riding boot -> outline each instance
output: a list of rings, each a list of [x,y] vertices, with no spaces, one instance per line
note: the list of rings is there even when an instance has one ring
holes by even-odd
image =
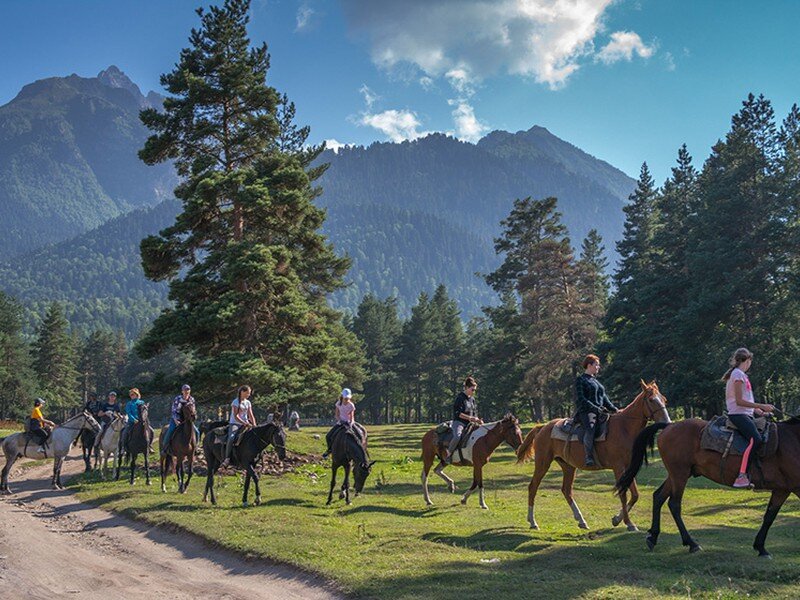
[[[585,453],[585,466],[590,467],[595,466],[593,452],[595,440],[595,432],[594,425],[585,429],[583,438],[583,442]]]

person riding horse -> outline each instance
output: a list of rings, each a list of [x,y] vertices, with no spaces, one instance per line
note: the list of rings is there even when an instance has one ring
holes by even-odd
[[[451,424],[453,436],[448,448],[448,453],[447,462],[452,462],[452,457],[461,439],[464,430],[470,423],[480,425],[484,423],[477,415],[477,407],[474,395],[477,389],[477,382],[471,375],[465,379],[463,386],[463,390],[457,396],[454,402],[452,426]]]
[[[604,412],[615,413],[619,410],[609,399],[602,384],[595,378],[600,370],[600,358],[593,354],[588,354],[583,361],[584,373],[576,379],[576,399],[577,411],[575,417],[575,421],[579,422],[584,429],[583,442],[585,453],[585,466],[595,466],[594,456],[595,430],[599,415]]]
[[[129,435],[135,424],[139,423],[140,417],[140,406],[144,405],[139,388],[133,388],[129,390],[129,400],[125,406],[125,413],[127,416],[127,421],[121,433],[118,446],[118,450],[120,453],[125,446]],[[151,439],[154,434],[152,427],[150,427]],[[148,448],[148,452],[152,452],[152,448]]]
[[[237,397],[232,401],[225,452],[225,458],[219,467],[227,468],[230,464],[235,438],[242,427],[256,427],[257,425],[255,417],[253,413],[250,397],[252,392],[251,387],[247,385],[243,385],[238,390]]]
[[[323,453],[323,457],[327,457],[331,454],[332,442],[340,430],[349,430],[355,433],[363,444],[366,437],[364,428],[355,421],[355,406],[352,400],[353,394],[349,388],[344,388],[341,393],[339,399],[335,404],[335,423],[326,435],[327,450]]]
[[[85,403],[84,410],[88,412],[96,419],[99,420],[99,412],[101,408],[101,403],[99,402],[95,393],[89,393],[88,396],[87,402]]]
[[[195,404],[195,400],[191,394],[191,388],[188,384],[184,384],[181,389],[181,394],[174,398],[171,409],[171,417],[169,425],[161,446],[160,453],[162,457],[166,455],[170,440],[176,428],[183,423],[182,409],[184,404]],[[200,436],[198,428],[194,426],[196,440],[199,440]]]
[[[39,451],[44,452],[44,446],[49,436],[48,428],[53,429],[56,425],[51,421],[44,419],[41,408],[45,404],[45,400],[41,398],[37,398],[34,402],[34,407],[30,416],[29,423],[29,432],[36,437],[40,446]]]
[[[122,415],[122,411],[120,406],[117,401],[117,395],[115,391],[109,392],[107,401],[101,404],[98,416],[100,417],[101,429],[95,440],[95,447],[99,446],[104,435],[108,427],[115,418]]]

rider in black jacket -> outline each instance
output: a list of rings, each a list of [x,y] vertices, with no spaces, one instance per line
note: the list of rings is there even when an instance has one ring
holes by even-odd
[[[618,411],[608,397],[602,384],[595,378],[600,369],[600,358],[590,353],[584,360],[583,365],[585,372],[576,379],[576,399],[577,409],[576,418],[584,428],[583,442],[585,451],[585,466],[595,466],[593,455],[595,432],[598,416],[602,412],[614,413]]]

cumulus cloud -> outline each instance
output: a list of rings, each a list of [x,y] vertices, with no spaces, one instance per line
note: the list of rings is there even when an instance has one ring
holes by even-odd
[[[298,8],[296,15],[296,31],[300,31],[306,28],[309,24],[315,12],[308,4],[304,3]]]
[[[473,107],[463,100],[449,102],[456,107],[452,112],[455,127],[454,136],[462,140],[474,143],[480,140],[483,135],[489,131],[489,127],[476,118]]]
[[[416,114],[412,111],[391,109],[378,113],[365,112],[361,114],[356,122],[360,125],[374,128],[386,135],[391,142],[401,142],[407,140],[413,140],[426,135],[431,132],[424,131],[420,131],[421,124]]]
[[[370,44],[373,63],[390,70],[410,63],[429,77],[447,77],[452,86],[466,81],[459,74],[467,74],[471,84],[492,75],[504,73],[529,77],[554,89],[562,87],[579,68],[581,60],[594,54],[594,40],[603,28],[603,15],[613,0],[402,0],[341,0],[351,29],[367,38]],[[629,51],[643,57],[642,52],[652,54],[653,50],[638,40],[642,45]]]
[[[655,53],[655,45],[647,46],[637,33],[628,31],[619,31],[611,34],[611,41],[597,53],[595,60],[600,61],[606,64],[611,64],[623,60],[630,62],[635,54],[642,58],[649,58]]]

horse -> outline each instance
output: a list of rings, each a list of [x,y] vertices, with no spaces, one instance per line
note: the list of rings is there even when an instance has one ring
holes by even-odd
[[[66,420],[54,428],[44,447],[44,451],[40,453],[38,442],[28,439],[27,434],[23,432],[16,433],[8,436],[2,440],[2,447],[6,458],[6,462],[0,475],[0,493],[11,493],[8,483],[8,479],[11,468],[18,458],[23,457],[37,459],[54,457],[54,467],[52,485],[54,489],[63,489],[60,476],[64,458],[69,452],[71,446],[83,430],[90,429],[96,432],[100,430],[100,426],[94,418],[88,412],[84,411]]]
[[[233,449],[231,464],[245,470],[246,474],[242,503],[244,507],[248,507],[248,495],[251,478],[255,486],[255,496],[254,503],[257,507],[261,502],[261,494],[259,484],[259,476],[256,470],[256,462],[268,445],[272,445],[281,460],[286,459],[286,433],[279,419],[275,418],[272,422],[248,429],[241,433],[241,439],[238,445]],[[225,442],[220,443],[216,441],[217,436],[213,428],[206,435],[203,441],[203,448],[207,463],[207,478],[203,501],[207,503],[209,492],[212,505],[216,505],[216,497],[213,484],[215,475],[225,457]]]
[[[461,503],[465,505],[469,496],[479,488],[480,508],[488,509],[485,501],[482,471],[495,449],[504,441],[515,450],[521,445],[523,441],[518,419],[510,412],[499,421],[481,425],[470,434],[465,449],[471,449],[471,461],[446,463],[447,446],[438,444],[438,436],[435,428],[427,431],[422,440],[422,453],[423,465],[421,478],[424,498],[427,505],[432,505],[428,490],[428,475],[437,455],[441,462],[433,471],[447,482],[450,493],[454,492],[456,487],[454,481],[442,472],[449,463],[455,466],[473,466],[473,484],[462,496]]]
[[[344,498],[347,505],[351,505],[349,485],[351,466],[353,470],[355,495],[358,496],[363,489],[365,482],[371,471],[372,467],[376,461],[370,461],[366,448],[366,430],[363,438],[356,429],[343,427],[334,436],[331,443],[330,454],[332,461],[332,475],[329,493],[326,505],[331,505],[333,493],[336,483],[336,476],[339,468],[343,466],[345,473],[344,480],[339,498]]]
[[[599,463],[593,467],[584,466],[585,455],[583,445],[580,441],[576,443],[553,439],[551,433],[560,418],[535,427],[528,434],[518,452],[518,464],[535,457],[535,468],[528,490],[528,522],[531,529],[539,529],[534,512],[535,499],[540,484],[554,460],[560,465],[563,474],[561,491],[573,512],[573,516],[582,530],[589,528],[573,496],[573,486],[577,469],[590,470],[612,469],[617,479],[630,463],[631,449],[635,437],[646,427],[649,419],[669,424],[670,420],[666,407],[666,399],[660,392],[655,382],[647,383],[640,381],[641,391],[631,403],[608,418],[606,441],[595,443],[595,450]],[[637,531],[628,514],[637,502],[639,496],[635,481],[631,481],[631,502],[627,502],[627,493],[620,494],[621,511],[611,519],[614,527],[623,521],[629,531]]]
[[[106,479],[107,464],[109,459],[113,454],[114,460],[112,466],[112,471],[116,471],[119,467],[120,458],[118,450],[121,432],[127,421],[126,415],[120,415],[115,416],[106,428],[96,448],[95,457],[95,469],[98,469],[98,462],[102,460],[102,465],[100,468],[101,479]]]
[[[149,419],[149,404],[142,404],[139,408],[139,418],[137,422],[133,424],[129,431],[125,441],[121,440],[118,452],[121,458],[124,450],[125,459],[130,461],[130,485],[133,485],[134,481],[137,457],[141,453],[144,458],[144,466],[146,481],[146,485],[151,486],[149,464],[149,447],[152,442],[153,433],[150,428]],[[118,460],[116,469],[115,480],[119,480],[122,460]]]
[[[193,463],[195,450],[198,442],[195,437],[194,426],[197,416],[195,404],[191,402],[182,403],[182,423],[176,427],[169,442],[171,451],[163,454],[160,459],[161,488],[162,492],[166,492],[166,478],[172,467],[173,457],[175,461],[175,471],[179,484],[178,493],[185,493],[192,476]],[[164,426],[159,436],[159,447],[163,448],[163,442],[168,426]],[[188,475],[184,468],[184,460],[188,461]]]
[[[92,471],[91,459],[96,453],[94,447],[97,433],[90,429],[85,429],[80,432],[79,438],[82,450],[82,458],[85,464],[85,472],[87,473]]]
[[[653,512],[652,523],[646,539],[647,547],[653,551],[660,533],[660,516],[664,502],[668,500],[668,506],[681,535],[683,545],[689,547],[689,552],[694,553],[702,549],[688,532],[681,515],[683,495],[689,476],[703,476],[722,485],[731,486],[738,475],[739,460],[721,461],[721,454],[700,448],[701,433],[707,422],[700,419],[689,419],[672,424],[654,424],[642,431],[635,441],[630,465],[618,480],[615,489],[621,494],[628,488],[646,459],[646,447],[652,448],[656,434],[663,429],[658,438],[658,449],[668,477],[653,493]],[[760,473],[753,478],[754,489],[772,491],[762,524],[752,545],[760,557],[770,558],[771,554],[764,548],[767,534],[780,509],[790,494],[800,495],[800,417],[792,417],[777,424],[778,446],[774,455],[760,458]]]

